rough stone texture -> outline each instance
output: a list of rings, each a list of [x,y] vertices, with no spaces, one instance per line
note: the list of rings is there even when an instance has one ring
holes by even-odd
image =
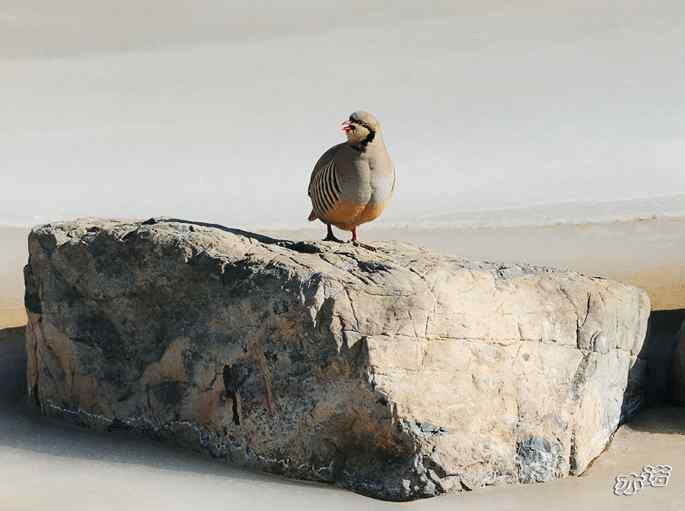
[[[345,244],[282,241],[223,227],[164,219],[138,223],[91,219],[37,227],[30,235],[30,262],[26,269],[28,383],[30,396],[45,414],[69,417],[81,424],[103,429],[125,428],[178,442],[230,462],[298,478],[331,482],[382,499],[405,500],[497,484],[543,481],[582,472],[604,448],[622,419],[636,411],[643,399],[644,360],[638,356],[645,336],[650,301],[642,290],[611,281],[538,267],[477,262],[443,256],[409,245],[381,242],[375,252]]]
[[[685,322],[683,322],[678,335],[678,341],[675,348],[673,356],[672,379],[672,397],[675,402],[685,405]]]

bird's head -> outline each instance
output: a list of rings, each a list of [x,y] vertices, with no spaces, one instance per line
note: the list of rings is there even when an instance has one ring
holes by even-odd
[[[342,123],[342,129],[345,133],[349,144],[353,144],[368,143],[372,142],[380,130],[380,126],[378,121],[371,113],[363,111],[355,111],[350,115],[348,120]]]

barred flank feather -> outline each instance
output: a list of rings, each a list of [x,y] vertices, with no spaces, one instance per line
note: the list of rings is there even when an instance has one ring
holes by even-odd
[[[313,211],[311,216],[322,219],[333,209],[340,199],[341,190],[339,182],[337,177],[335,163],[333,159],[325,165],[319,168],[312,177],[309,189],[309,194],[312,200]]]

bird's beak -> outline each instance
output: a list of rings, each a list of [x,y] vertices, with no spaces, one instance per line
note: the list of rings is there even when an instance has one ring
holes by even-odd
[[[354,128],[351,123],[350,121],[344,121],[342,124],[341,130],[346,133],[350,131],[354,130]]]

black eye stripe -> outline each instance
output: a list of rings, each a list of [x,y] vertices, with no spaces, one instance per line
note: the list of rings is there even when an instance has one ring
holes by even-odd
[[[350,118],[350,122],[354,124],[357,124],[365,128],[369,131],[375,131],[370,126],[363,122],[359,120],[357,120]]]

